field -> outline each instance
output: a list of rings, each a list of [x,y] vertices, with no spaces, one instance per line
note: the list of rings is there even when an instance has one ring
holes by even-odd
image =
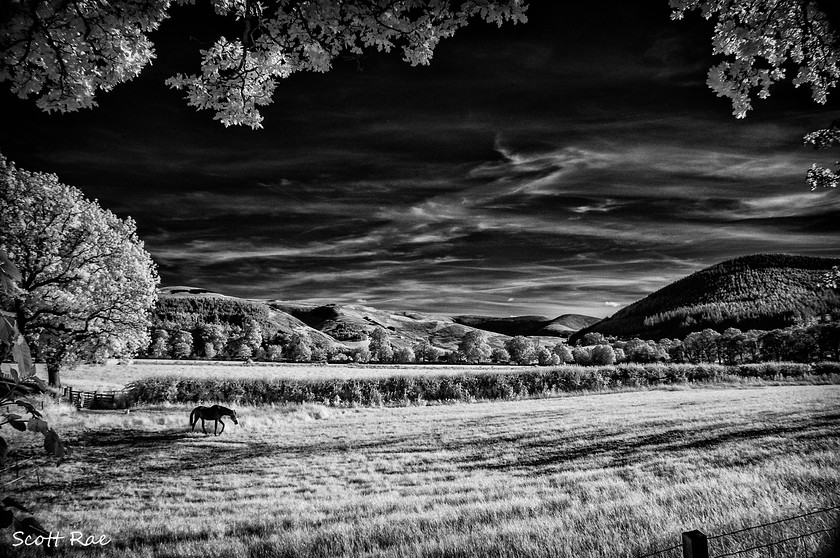
[[[239,409],[242,419],[218,437],[187,432],[187,407],[160,407],[130,412],[76,412],[64,407],[47,408],[51,422],[77,448],[72,459],[59,467],[44,467],[14,484],[14,493],[31,504],[48,529],[110,537],[110,545],[78,555],[194,557],[347,556],[430,557],[504,556],[569,557],[631,556],[678,543],[681,531],[698,528],[711,535],[839,503],[840,495],[840,385],[718,389],[674,389],[488,403],[382,408],[339,409],[305,405]],[[40,453],[36,436],[13,432],[11,444],[23,458]],[[65,546],[59,554],[77,555]]]

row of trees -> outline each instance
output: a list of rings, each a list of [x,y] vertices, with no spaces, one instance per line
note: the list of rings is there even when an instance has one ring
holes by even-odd
[[[408,346],[393,344],[387,330],[379,327],[370,332],[368,346],[349,348],[330,343],[324,338],[311,336],[304,332],[266,336],[257,320],[248,317],[241,326],[225,324],[204,324],[192,331],[154,330],[146,356],[157,358],[192,358],[316,362],[451,363],[456,364],[499,363],[555,365],[572,363],[582,365],[609,365],[624,362],[647,363],[659,362],[740,364],[773,361],[813,362],[819,360],[840,360],[840,321],[768,331],[754,330],[743,332],[735,328],[730,328],[721,333],[708,329],[690,334],[684,339],[643,340],[638,338],[627,340],[608,339],[599,333],[587,333],[576,347],[562,342],[547,346],[534,339],[518,336],[508,339],[502,347],[491,347],[486,334],[478,330],[467,331],[455,350],[445,351],[433,346],[427,339]]]
[[[736,328],[728,328],[721,333],[711,329],[691,333],[682,340],[662,339],[657,341],[634,338],[628,341],[609,340],[599,333],[587,333],[582,340],[582,346],[575,347],[573,354],[575,362],[581,364],[612,364],[600,361],[601,350],[596,354],[596,348],[611,347],[615,355],[615,362],[628,362],[647,363],[658,362],[740,364],[776,361],[813,362],[820,360],[840,361],[840,322],[832,321],[812,325],[769,330],[751,330],[743,332]],[[593,354],[592,362],[586,362],[586,351]]]

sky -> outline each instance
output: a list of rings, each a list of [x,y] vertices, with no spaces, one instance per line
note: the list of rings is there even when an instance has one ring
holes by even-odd
[[[398,311],[506,316],[581,313],[602,318],[683,276],[732,257],[771,252],[838,257],[840,192],[810,192],[803,179],[812,162],[830,167],[838,155],[802,147],[802,135],[840,118],[840,102],[817,106],[804,91],[782,86],[743,120],[733,118],[729,101],[718,97],[704,84],[712,58],[710,25],[696,16],[671,22],[666,1],[568,4],[549,0],[531,3],[528,24],[502,27],[476,23],[440,44],[429,67],[410,67],[394,52],[338,60],[329,74],[297,74],[279,83],[273,105],[263,109],[264,129],[225,128],[207,111],[197,112],[162,81],[176,72],[196,72],[198,47],[216,38],[217,22],[200,7],[179,7],[155,35],[158,58],[137,79],[99,96],[99,108],[66,115],[40,113],[33,104],[0,90],[0,152],[22,168],[54,173],[121,217],[132,216],[165,286],[190,285],[237,296],[330,303],[357,303]]]

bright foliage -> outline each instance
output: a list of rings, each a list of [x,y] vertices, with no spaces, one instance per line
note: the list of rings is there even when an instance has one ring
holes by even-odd
[[[239,34],[234,38],[222,36],[201,52],[201,70],[198,74],[172,76],[166,83],[185,92],[189,106],[215,111],[215,118],[227,126],[241,124],[260,129],[263,118],[257,107],[271,104],[278,81],[300,71],[327,72],[334,58],[342,53],[361,54],[367,47],[386,52],[400,47],[405,61],[415,66],[428,64],[439,41],[450,36],[476,18],[499,25],[507,21],[526,22],[524,0],[468,0],[456,3],[449,0],[274,0],[266,2],[247,0],[212,0],[215,11],[234,20]],[[150,35],[168,16],[173,4],[192,4],[193,0],[129,0],[125,2],[24,0],[5,4],[0,37],[0,81],[9,81],[12,91],[23,98],[35,95],[42,110],[66,112],[96,106],[95,95],[133,78],[155,57]]]
[[[19,287],[12,295],[4,294],[0,300],[3,309],[14,313],[19,328],[35,349],[35,356],[47,362],[53,384],[59,367],[85,361],[132,354],[148,345],[148,311],[154,305],[159,280],[155,265],[136,234],[135,223],[129,218],[121,219],[83,196],[79,190],[61,183],[55,175],[21,170],[0,156],[0,245],[20,271]]]

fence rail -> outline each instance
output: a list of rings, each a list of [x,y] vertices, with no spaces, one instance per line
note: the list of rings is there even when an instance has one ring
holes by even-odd
[[[70,386],[65,386],[62,391],[62,398],[79,408],[94,409],[117,409],[128,408],[131,403],[131,399],[132,391],[128,390],[106,391],[101,392],[97,391],[92,392],[75,390]]]
[[[834,556],[830,551],[840,552],[840,506],[833,506],[716,535],[709,536],[698,530],[682,533],[682,543],[637,556],[637,558],[680,556],[684,558],[756,558],[766,556],[775,556],[789,558],[812,558]]]

